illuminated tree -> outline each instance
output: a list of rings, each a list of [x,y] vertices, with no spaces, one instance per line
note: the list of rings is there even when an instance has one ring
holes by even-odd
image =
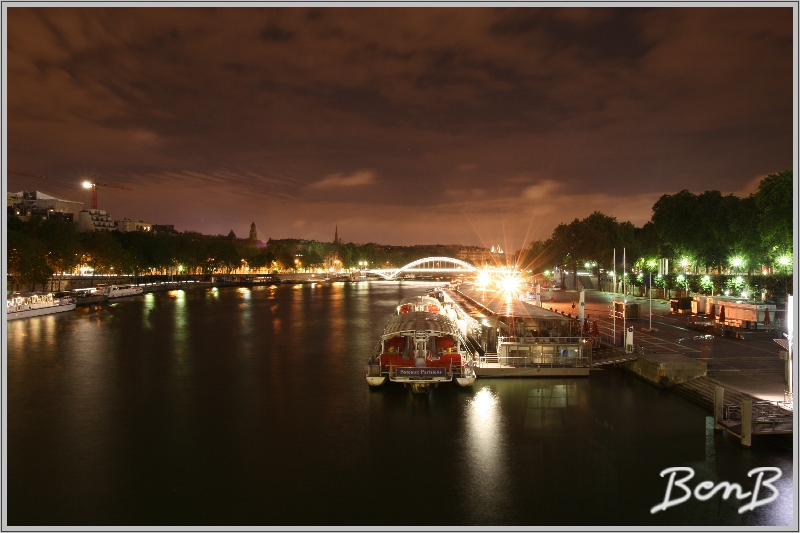
[[[793,186],[792,181],[793,175],[792,170],[786,170],[777,174],[769,175],[760,182],[758,191],[754,196],[754,201],[759,211],[758,228],[763,244],[774,264],[781,255],[787,254],[791,257],[792,251],[792,227],[793,223],[792,210]]]

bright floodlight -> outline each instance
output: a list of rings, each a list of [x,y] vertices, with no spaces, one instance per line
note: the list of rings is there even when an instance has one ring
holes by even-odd
[[[517,277],[513,275],[507,275],[498,280],[498,285],[504,292],[508,293],[512,293],[517,292],[521,280]]]
[[[689,263],[690,262],[686,259],[682,259],[680,264],[682,265],[680,266],[686,267]]]
[[[84,188],[91,188],[92,186],[92,184],[88,181],[84,181],[82,184]]]
[[[735,267],[738,267],[742,265],[743,262],[741,258],[734,258],[731,260],[731,264]]]
[[[784,257],[779,258],[779,262],[781,265],[785,265],[789,264],[790,260],[790,258],[786,256],[782,256]]]
[[[490,274],[486,271],[482,271],[478,273],[477,281],[479,286],[487,286],[491,278]]]

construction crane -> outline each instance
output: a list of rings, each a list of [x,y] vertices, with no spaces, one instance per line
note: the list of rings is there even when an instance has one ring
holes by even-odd
[[[92,196],[91,209],[97,209],[97,187],[100,186],[110,187],[122,189],[131,190],[130,188],[123,186],[111,184],[101,183],[96,180],[97,176],[93,174],[91,180],[87,180],[83,182],[83,188],[92,188]]]
[[[13,171],[9,170],[8,173],[13,174],[24,176],[47,179],[45,176],[42,176],[25,173],[21,172]]]

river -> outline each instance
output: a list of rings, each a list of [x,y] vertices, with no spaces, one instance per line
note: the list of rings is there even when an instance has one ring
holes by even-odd
[[[70,313],[14,321],[7,323],[7,519],[10,526],[456,526],[545,526],[792,525],[794,501],[792,451],[772,440],[755,437],[752,449],[742,449],[735,438],[713,431],[709,412],[665,390],[661,390],[617,369],[595,371],[589,378],[479,379],[470,390],[447,384],[422,397],[394,384],[370,391],[363,376],[367,359],[398,300],[423,293],[430,283],[379,282],[188,290],[146,295]],[[666,499],[667,479],[659,474],[668,467],[692,468],[691,489],[702,481],[739,483],[746,492],[754,489],[753,468],[781,468],[777,500],[740,514],[737,509],[751,500],[716,496],[704,502],[694,498],[652,515],[651,509]],[[673,487],[672,500],[683,495],[679,487]],[[760,499],[771,494],[762,486]]]

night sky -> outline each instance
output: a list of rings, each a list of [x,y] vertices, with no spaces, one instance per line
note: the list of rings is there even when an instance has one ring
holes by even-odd
[[[246,236],[254,220],[261,239],[294,237],[332,241],[336,223],[343,240],[363,243],[500,245],[512,252],[530,240],[548,238],[556,225],[600,211],[640,226],[650,219],[652,205],[661,194],[715,189],[743,196],[752,193],[763,176],[793,167],[793,12],[791,8],[352,8],[158,8],[7,8],[6,134],[7,169],[46,176],[46,181],[8,174],[6,184],[9,191],[36,190],[89,205],[91,193],[79,184],[94,173],[103,182],[128,186],[131,191],[99,187],[99,205],[116,219],[131,218],[204,233]]]

